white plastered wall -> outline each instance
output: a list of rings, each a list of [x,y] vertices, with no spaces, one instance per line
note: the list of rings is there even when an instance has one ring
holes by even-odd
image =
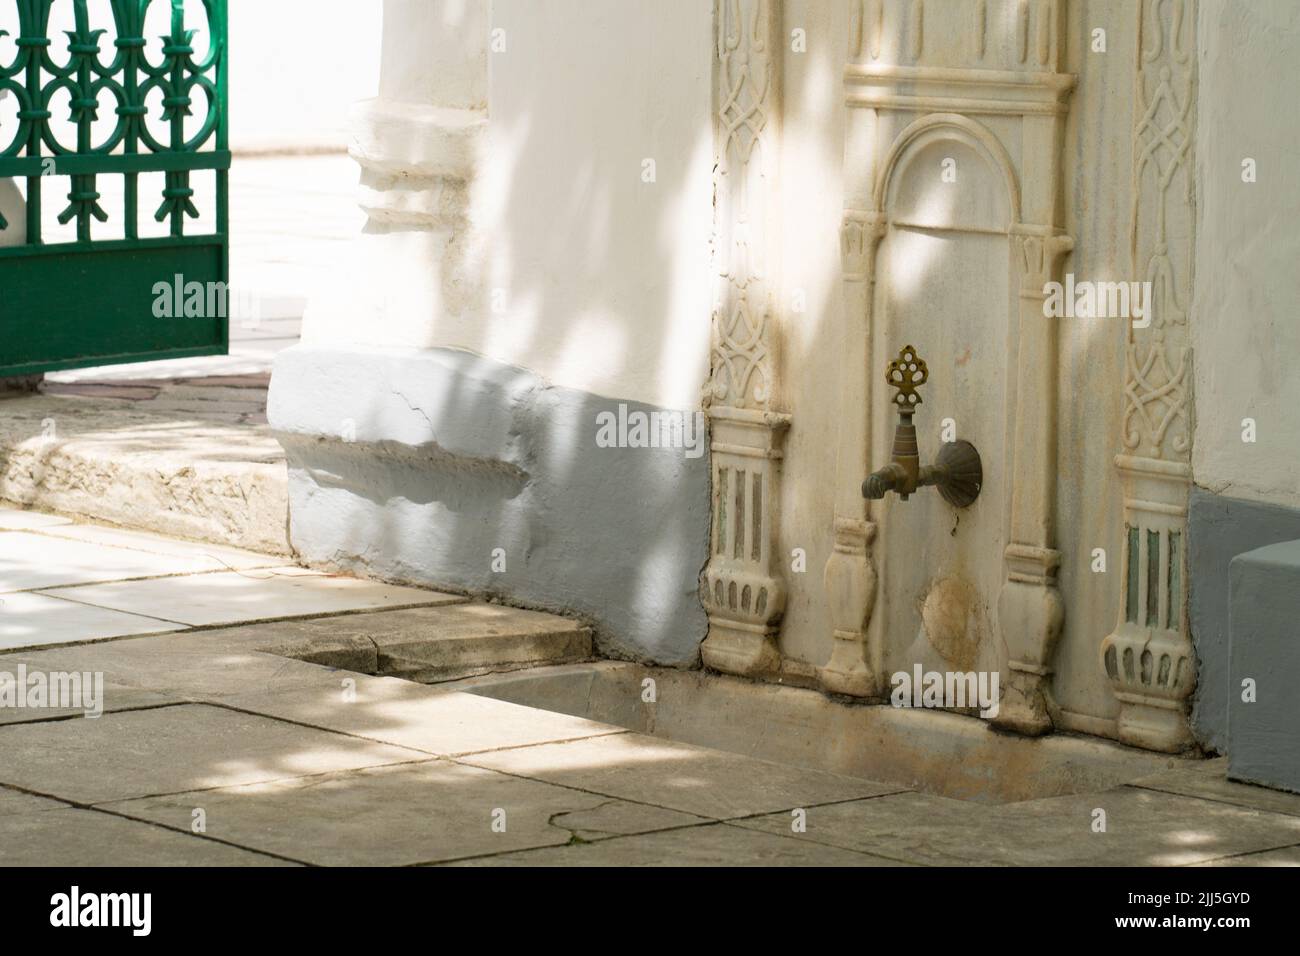
[[[621,3],[604,0],[500,0],[476,2],[389,0],[385,15],[402,19],[401,31],[388,30],[378,109],[369,108],[371,132],[380,113],[398,127],[410,120],[444,132],[458,121],[474,127],[463,136],[465,155],[454,158],[471,176],[465,222],[429,213],[459,202],[454,187],[428,185],[431,168],[390,164],[387,172],[399,182],[377,182],[387,208],[371,215],[372,229],[344,286],[381,276],[380,287],[319,296],[308,315],[304,338],[309,344],[418,349],[453,346],[530,369],[554,385],[671,408],[698,408],[709,359],[712,126],[710,121],[711,5],[697,0]],[[404,176],[427,177],[412,198],[413,217],[393,208]],[[429,56],[461,35],[465,42],[447,59],[451,71],[429,71]],[[384,150],[400,149],[402,132],[380,133]],[[491,37],[485,54],[474,54],[484,29]],[[646,182],[646,160],[654,162],[653,182]],[[458,120],[434,113],[459,110]]]
[[[1295,155],[1300,138],[1300,112],[1295,108],[1296,80],[1300,73],[1300,5],[1291,0],[1200,0],[1200,92],[1198,130],[1200,221],[1198,230],[1196,311],[1191,333],[1196,356],[1193,474],[1197,486],[1235,497],[1300,508],[1300,377],[1295,364],[1300,351],[1300,268],[1300,166]],[[1254,159],[1256,182],[1243,182],[1243,161]],[[1256,442],[1243,441],[1244,419],[1254,419]]]

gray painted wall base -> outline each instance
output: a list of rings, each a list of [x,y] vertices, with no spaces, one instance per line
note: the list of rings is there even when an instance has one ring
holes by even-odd
[[[705,437],[697,458],[680,448],[607,448],[596,445],[598,413],[665,410],[548,385],[531,372],[458,350],[337,350],[299,345],[277,355],[267,413],[289,461],[291,544],[308,564],[361,571],[372,576],[490,595],[521,606],[571,613],[591,621],[602,654],[673,665],[694,665],[708,622],[697,597],[698,577],[708,557],[710,469]]]
[[[1300,683],[1300,540],[1257,549],[1232,559],[1230,613],[1231,685],[1228,732],[1229,778],[1300,792],[1300,697],[1295,692]],[[1256,700],[1243,702],[1242,680],[1255,680]]]
[[[1239,696],[1239,681],[1233,682],[1229,650],[1229,567],[1233,557],[1267,545],[1300,538],[1300,509],[1259,503],[1216,494],[1194,487],[1191,492],[1188,540],[1190,625],[1199,663],[1198,681],[1192,715],[1194,732],[1204,745],[1223,754],[1228,752],[1228,707],[1233,695]],[[1297,606],[1294,616],[1300,619],[1300,598],[1296,598]]]

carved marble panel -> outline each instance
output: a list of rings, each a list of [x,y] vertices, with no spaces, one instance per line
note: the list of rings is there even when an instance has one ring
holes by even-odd
[[[1048,696],[1053,652],[1062,624],[1054,514],[1056,328],[1043,312],[1044,283],[1054,277],[1072,243],[1061,231],[1060,139],[1074,78],[1060,71],[1066,24],[1064,1],[852,0],[845,96],[848,112],[844,163],[850,176],[844,221],[844,325],[862,340],[844,361],[844,393],[866,395],[862,407],[841,409],[839,446],[863,450],[841,455],[836,500],[836,543],[825,574],[835,633],[831,660],[822,672],[826,688],[845,691],[845,659],[854,658],[861,695],[879,695],[890,669],[915,662],[947,669],[980,668],[1007,671],[999,725],[1023,733],[1042,733],[1052,728]],[[944,432],[974,441],[985,457],[986,488],[974,507],[959,513],[935,496],[872,503],[854,499],[868,459],[885,460],[893,424],[875,367],[905,340],[931,356],[932,382],[943,382],[918,416],[923,458],[935,451]],[[871,223],[871,243],[857,239],[864,223]],[[851,634],[859,649],[848,654]]]

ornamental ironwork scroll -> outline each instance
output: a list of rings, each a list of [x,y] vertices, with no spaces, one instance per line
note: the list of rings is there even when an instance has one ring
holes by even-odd
[[[104,0],[0,0],[0,186],[10,198],[0,225],[0,376],[150,359],[225,353],[228,341],[227,315],[203,316],[200,322],[159,322],[151,309],[156,284],[182,274],[185,282],[224,288],[228,278],[227,0]],[[209,173],[214,191],[197,202],[195,173]],[[215,211],[215,230],[200,224],[200,204]],[[121,176],[121,189],[105,191],[106,179]],[[165,225],[161,230],[142,220],[143,215]],[[10,181],[25,186],[19,198]]]

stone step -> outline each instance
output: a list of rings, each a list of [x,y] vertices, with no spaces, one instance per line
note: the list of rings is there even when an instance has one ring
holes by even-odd
[[[291,554],[287,536],[288,486],[284,452],[265,426],[209,420],[182,410],[153,410],[152,403],[104,396],[86,397],[41,395],[0,399],[0,502],[275,555]]]
[[[291,626],[267,624],[268,642],[258,650],[303,660],[379,676],[392,676],[423,683],[434,683],[541,666],[583,661],[593,658],[592,630],[581,622],[551,614],[467,600],[463,603],[356,614],[294,622]]]

